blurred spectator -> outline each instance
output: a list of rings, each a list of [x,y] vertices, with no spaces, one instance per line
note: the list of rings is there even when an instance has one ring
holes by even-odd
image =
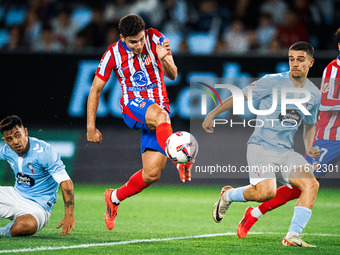
[[[309,42],[308,38],[307,29],[304,25],[303,23],[299,22],[298,18],[295,12],[289,9],[286,13],[285,17],[285,21],[284,25],[283,25],[278,28],[278,32],[277,36],[281,39],[283,43],[283,48],[284,46],[287,50],[293,43],[300,41],[304,41]]]
[[[42,27],[41,38],[40,38],[32,45],[32,49],[35,51],[58,52],[59,52],[63,50],[63,46],[54,38],[53,31],[52,27],[49,22],[45,22]]]
[[[162,22],[163,26],[161,30],[165,33],[168,32],[178,32],[182,30],[182,31],[186,29],[186,24],[188,20],[188,13],[187,15],[188,7],[186,1],[182,0],[165,0],[163,4],[164,6],[164,13]]]
[[[105,6],[104,11],[104,20],[107,22],[117,22],[123,17],[131,13],[130,9],[132,9],[128,0],[115,0],[113,1],[108,1]]]
[[[87,51],[90,51],[94,48],[87,46],[86,45],[86,37],[84,31],[79,31],[76,35],[74,42],[74,43],[70,45],[67,49],[69,52],[76,53],[83,53]]]
[[[106,36],[105,45],[104,47],[107,47],[112,44],[120,40],[120,33],[118,29],[118,23],[112,23],[114,22],[107,24]]]
[[[103,13],[101,9],[99,8],[96,8],[92,9],[92,19],[91,21],[83,30],[86,40],[86,46],[97,47],[103,47],[105,44],[106,29],[106,25],[103,18]]]
[[[293,0],[293,9],[297,14],[299,21],[305,25],[308,31],[309,38],[314,47],[318,47],[320,43],[323,48],[323,41],[322,43],[323,38],[327,38],[326,32],[331,33],[331,30],[324,26],[325,24],[322,13],[318,5],[312,1],[308,0]]]
[[[163,15],[164,11],[163,9],[162,2],[158,0],[136,0],[132,3],[131,7],[130,12],[138,15],[142,17],[145,22],[146,26],[146,28],[153,27],[157,29],[159,29],[160,28]]]
[[[184,37],[180,44],[179,49],[179,53],[183,54],[187,54],[189,53],[189,49],[187,41]]]
[[[56,5],[61,1],[55,0],[28,0],[29,4],[29,8],[28,6],[29,11],[34,11],[32,12],[38,13],[41,20],[49,20],[57,16]]]
[[[244,27],[242,21],[240,20],[234,20],[231,25],[231,26],[230,30],[226,32],[224,36],[224,40],[226,41],[227,46],[227,50],[228,52],[237,53],[245,53],[249,48],[247,37],[247,34],[243,31]]]
[[[2,48],[2,50],[8,50],[8,51],[24,49],[25,47],[23,30],[22,26],[18,25],[13,25],[15,26],[10,27],[9,32],[9,42],[5,44]]]
[[[270,14],[268,13],[262,13],[260,16],[259,20],[259,24],[256,30],[256,34],[260,47],[260,48],[265,49],[267,48],[271,41],[275,33],[276,29],[272,22],[272,18]]]
[[[211,33],[217,35],[219,34],[222,20],[221,21],[221,16],[219,15],[217,3],[215,0],[201,0],[198,6],[193,26],[196,31],[199,31]]]
[[[77,31],[78,30],[76,25],[72,23],[70,15],[71,15],[71,10],[68,8],[63,8],[58,14],[57,18],[53,19],[51,25],[52,23],[53,32],[56,39],[59,42],[65,47],[66,47],[74,43],[75,38]]]
[[[272,41],[269,44],[268,48],[268,52],[271,54],[286,54],[286,49],[284,48],[280,39],[276,37],[273,37]]]
[[[234,2],[235,7],[233,7],[234,12],[233,13],[233,19],[236,19],[241,20],[245,27],[252,29],[255,29],[257,25],[257,22],[259,14],[259,7],[263,2],[263,0],[240,0],[236,1],[225,1],[228,2]]]
[[[214,52],[218,54],[222,54],[227,52],[227,44],[223,37],[219,37],[215,46],[215,48]]]
[[[275,25],[281,25],[284,23],[285,15],[286,12],[288,8],[287,4],[283,1],[279,0],[266,0],[260,7],[260,12],[263,13],[267,13],[271,14],[273,21]]]
[[[256,33],[256,30],[252,29],[250,30],[248,30],[247,35],[248,47],[248,51],[256,51],[260,49],[260,47]]]
[[[41,36],[42,23],[38,14],[35,10],[32,9],[27,12],[26,19],[24,23],[24,37],[27,44],[30,45],[34,42],[38,40]]]

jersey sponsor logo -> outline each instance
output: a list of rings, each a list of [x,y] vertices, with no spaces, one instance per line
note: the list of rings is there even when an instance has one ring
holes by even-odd
[[[28,188],[34,186],[35,182],[35,180],[28,175],[23,174],[21,173],[17,173],[17,183],[20,185],[27,185],[22,187],[26,187]]]
[[[152,83],[152,84],[142,87],[128,87],[128,90],[131,91],[144,91],[146,90],[155,88],[157,85],[156,83]]]
[[[146,74],[142,71],[140,71],[142,70],[135,72],[132,78],[137,85],[141,87],[145,86],[147,83],[147,79]]]
[[[286,116],[281,114],[279,115],[279,119],[282,124],[287,127],[291,127],[296,126],[300,123],[301,117],[300,113],[295,110],[287,110]]]

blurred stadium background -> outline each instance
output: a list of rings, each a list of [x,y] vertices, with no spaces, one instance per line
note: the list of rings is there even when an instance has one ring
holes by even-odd
[[[172,111],[173,130],[190,130],[190,79],[196,77],[213,79],[222,78],[240,78],[247,79],[259,77],[265,73],[288,71],[287,46],[298,40],[309,41],[316,48],[315,63],[310,72],[309,77],[321,77],[324,67],[338,55],[334,34],[340,23],[340,0],[292,0],[288,1],[258,0],[219,1],[207,0],[196,1],[172,0],[161,1],[155,0],[76,1],[56,0],[0,0],[0,55],[2,79],[0,104],[1,118],[11,114],[19,115],[29,130],[30,135],[50,142],[60,152],[70,174],[75,183],[124,183],[132,173],[141,168],[139,133],[126,127],[120,116],[119,100],[121,93],[117,79],[111,79],[106,88],[98,111],[97,124],[105,139],[101,145],[86,142],[86,103],[95,70],[105,49],[119,38],[117,23],[121,17],[129,13],[137,13],[145,19],[147,27],[157,28],[170,39],[173,55],[179,71],[177,81],[166,80]],[[245,143],[252,130],[240,127],[225,137],[225,144],[241,144],[225,151],[225,155],[239,165],[246,165],[245,154]],[[159,183],[174,184],[179,182],[177,171],[169,161]],[[13,175],[6,162],[0,162],[0,183],[13,184]],[[191,184],[226,184],[226,179],[212,179],[194,178]],[[339,179],[323,179],[321,186],[340,186]],[[244,184],[249,182],[246,178],[227,180],[231,184]],[[304,153],[301,135],[295,145],[297,150]]]

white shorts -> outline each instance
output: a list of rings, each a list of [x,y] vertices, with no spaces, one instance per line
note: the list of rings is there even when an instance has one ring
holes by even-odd
[[[0,217],[8,219],[13,220],[19,216],[29,214],[33,215],[37,221],[38,225],[37,232],[41,230],[45,226],[49,220],[51,213],[42,208],[40,205],[30,200],[26,199],[22,197],[15,191],[13,187],[0,187]]]
[[[249,170],[249,176],[250,184],[255,185],[260,182],[266,179],[276,179],[284,185],[290,186],[289,181],[289,176],[291,171],[299,167],[309,165],[309,164],[303,156],[293,150],[286,151],[284,153],[266,150],[260,145],[254,144],[248,144],[247,151],[247,159]]]

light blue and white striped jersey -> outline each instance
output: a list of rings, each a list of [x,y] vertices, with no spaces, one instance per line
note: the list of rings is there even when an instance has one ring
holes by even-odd
[[[313,124],[317,123],[318,110],[320,104],[321,94],[319,90],[310,80],[306,79],[303,89],[308,90],[311,94],[310,101],[301,104],[312,115],[306,115],[294,104],[287,104],[285,116],[281,114],[282,107],[281,96],[283,90],[294,90],[294,85],[289,76],[289,72],[283,72],[285,73],[269,74],[249,85],[243,89],[243,93],[248,97],[248,92],[251,87],[252,89],[252,97],[254,106],[258,104],[258,110],[267,110],[271,108],[273,103],[273,89],[277,87],[277,107],[273,113],[266,115],[257,115],[255,129],[248,142],[249,143],[258,144],[264,147],[264,149],[280,152],[286,151],[292,149],[294,136],[303,119],[307,124]],[[300,99],[305,98],[306,94],[299,92],[290,92],[286,94],[286,99]]]
[[[20,196],[33,201],[39,204],[47,211],[51,212],[52,208],[56,201],[58,188],[60,181],[69,178],[65,170],[65,166],[61,160],[58,152],[53,149],[51,145],[41,140],[35,138],[29,137],[29,143],[30,147],[27,153],[25,153],[22,158],[6,144],[0,150],[0,160],[7,160],[11,167],[15,175],[15,184],[14,188]]]

